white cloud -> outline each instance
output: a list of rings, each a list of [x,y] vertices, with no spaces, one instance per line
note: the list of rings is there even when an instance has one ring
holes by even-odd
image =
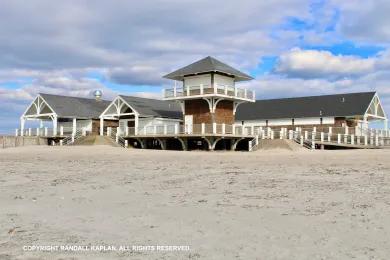
[[[387,0],[363,1],[342,1],[332,0],[333,4],[339,9],[340,17],[337,29],[342,35],[352,40],[357,40],[363,43],[379,44],[388,46],[390,37],[390,18],[389,14],[390,10],[390,2]]]
[[[312,50],[304,50],[297,48],[295,48],[290,51],[282,54],[279,59],[279,62],[276,68],[276,72],[285,74],[292,77],[314,78],[321,77],[325,77],[329,78],[336,77],[344,77],[360,75],[374,71],[376,59],[372,58],[368,58],[364,59],[359,57],[350,56],[334,55],[330,51]]]

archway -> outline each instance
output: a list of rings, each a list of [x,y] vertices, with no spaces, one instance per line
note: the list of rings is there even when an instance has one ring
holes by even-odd
[[[181,150],[181,151],[186,149],[183,145],[182,141],[177,138],[170,138],[166,140],[166,149],[169,150]]]
[[[128,140],[128,145],[133,148],[144,149],[145,147],[145,146],[144,142],[140,139],[136,138],[131,138],[126,140]]]
[[[231,150],[232,142],[230,139],[224,139],[220,138],[222,139],[217,139],[214,143],[213,145],[214,147],[213,151],[214,150]]]
[[[241,138],[243,139],[237,139],[233,144],[232,149],[236,151],[249,151],[249,140],[245,138]]]

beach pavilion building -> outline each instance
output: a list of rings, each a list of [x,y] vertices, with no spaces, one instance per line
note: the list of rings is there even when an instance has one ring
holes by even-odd
[[[27,108],[20,118],[20,135],[34,135],[51,137],[68,135],[72,134],[75,135],[77,131],[83,131],[93,133],[99,133],[99,116],[110,103],[109,101],[101,100],[99,96],[92,98],[84,98],[65,96],[55,95],[40,93]],[[39,126],[36,128],[26,127],[26,123],[30,121],[39,121]],[[50,127],[44,127],[45,123],[49,123]]]
[[[369,128],[369,123],[378,122],[382,122],[383,129],[387,130],[388,126],[388,120],[377,93],[375,92],[362,92],[358,93],[350,93],[331,95],[314,96],[289,98],[262,100],[258,100],[254,103],[243,104],[238,111],[236,115],[236,124],[241,124],[246,126],[258,128],[260,127],[277,129],[284,128],[288,130],[293,130],[297,128],[312,128],[316,127],[318,131],[326,129],[330,127],[334,129],[342,129],[346,128],[366,130]]]
[[[177,103],[154,99],[130,96],[119,95],[112,101],[100,115],[100,135],[103,135],[107,133],[107,127],[118,127],[118,134],[127,136],[132,135],[144,134],[145,135],[157,132],[165,125],[175,128],[178,128],[182,122],[182,115],[180,107]]]
[[[272,139],[281,138],[309,141],[314,141],[327,139],[340,145],[342,136],[344,144],[364,141],[360,137],[365,137],[365,145],[369,136],[371,145],[389,142],[388,120],[378,94],[374,92],[351,93],[331,95],[263,100],[256,100],[254,91],[240,87],[237,83],[252,79],[250,76],[212,57],[207,57],[163,76],[174,81],[173,87],[163,89],[163,100],[120,95],[112,101],[101,100],[100,95],[92,99],[44,94],[39,94],[28,107],[21,117],[21,129],[17,129],[17,135],[34,135],[47,136],[51,142],[66,143],[59,140],[73,136],[70,140],[74,142],[76,133],[81,131],[85,135],[106,135],[125,146],[130,145],[135,147],[168,149],[172,148],[185,150],[198,149],[235,149],[239,147],[250,150],[257,145],[259,139]],[[53,127],[37,128],[33,134],[34,129],[26,128],[25,123],[30,120],[49,121]],[[369,122],[382,121],[384,126],[381,131],[369,129]]]
[[[194,147],[205,147],[212,150],[218,143],[228,143],[228,147],[235,147],[240,140],[254,138],[253,134],[244,137],[234,129],[235,115],[238,106],[244,102],[255,102],[255,95],[253,91],[237,87],[236,82],[250,80],[251,77],[211,57],[205,58],[173,72],[163,77],[174,80],[174,87],[163,90],[163,100],[156,100],[123,96],[118,96],[101,115],[101,129],[100,134],[104,135],[105,120],[111,120],[115,119],[119,121],[118,135],[131,142],[136,141],[141,147],[148,147],[155,142],[163,148],[168,147],[172,143],[179,143],[183,150]]]

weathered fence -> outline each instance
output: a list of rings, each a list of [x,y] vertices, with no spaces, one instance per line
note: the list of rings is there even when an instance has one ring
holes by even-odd
[[[24,146],[37,145],[47,145],[47,139],[39,137],[35,137],[15,136],[0,136],[0,148],[7,148]]]

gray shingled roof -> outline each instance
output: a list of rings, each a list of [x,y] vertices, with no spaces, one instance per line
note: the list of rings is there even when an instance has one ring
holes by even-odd
[[[82,98],[76,97],[55,95],[40,93],[39,95],[44,99],[59,117],[70,118],[74,117],[79,118],[91,119],[92,118],[97,119],[110,103],[110,101],[103,100],[97,101],[94,99]]]
[[[212,72],[219,72],[230,75],[234,76],[236,81],[242,81],[254,79],[252,77],[212,57],[209,56],[203,59],[202,59],[182,68],[168,74],[164,76],[164,78],[176,80],[183,80],[184,76],[197,74],[201,73]]]
[[[182,112],[180,106],[176,102],[172,102],[155,99],[145,98],[131,96],[127,96],[119,95],[123,99],[142,116],[153,116],[158,117],[169,118],[182,119]]]
[[[254,103],[248,103],[242,104],[237,108],[236,117],[237,121],[252,120],[281,119],[290,118],[317,117],[325,117],[329,116],[334,117],[343,117],[364,115],[372,100],[376,92],[364,92],[362,93],[352,93],[331,95],[288,98],[264,100],[258,100]]]

